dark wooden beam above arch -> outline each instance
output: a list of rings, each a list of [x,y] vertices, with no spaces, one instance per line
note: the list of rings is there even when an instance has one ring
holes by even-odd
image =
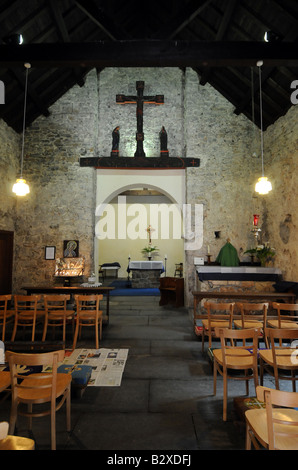
[[[62,43],[25,44],[21,46],[7,45],[0,45],[1,67],[16,67],[23,66],[24,62],[30,62],[33,67],[129,67],[223,67],[230,66],[237,67],[254,66],[258,60],[263,59],[264,67],[287,66],[298,67],[297,44],[280,42],[271,43],[242,41],[238,42],[178,41],[167,41],[151,40],[129,41],[103,41],[88,43]]]

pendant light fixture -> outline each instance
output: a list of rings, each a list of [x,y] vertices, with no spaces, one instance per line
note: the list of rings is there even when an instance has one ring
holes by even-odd
[[[259,61],[258,60],[257,65],[259,68],[259,79],[260,101],[260,115],[261,137],[261,153],[262,171],[262,175],[258,180],[258,181],[255,186],[255,191],[262,195],[267,194],[272,190],[272,186],[270,182],[267,177],[264,176],[264,163],[263,146],[264,148],[263,141],[263,121],[262,100],[262,95],[261,74],[261,66],[263,65],[263,61]]]
[[[23,177],[23,171],[24,149],[25,128],[26,116],[27,96],[28,76],[29,68],[31,68],[31,65],[29,63],[25,63],[24,65],[26,69],[25,88],[24,108],[23,125],[22,141],[21,158],[21,167],[20,176],[21,177],[17,178],[16,182],[13,186],[13,187],[12,191],[18,196],[23,196],[27,195],[30,191],[29,186],[26,182],[26,181]]]

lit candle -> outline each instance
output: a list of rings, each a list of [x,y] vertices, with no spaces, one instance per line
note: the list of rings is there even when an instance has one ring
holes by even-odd
[[[167,254],[165,254],[165,259],[167,259]]]
[[[208,245],[207,248],[207,252],[209,256],[210,253],[210,246]]]

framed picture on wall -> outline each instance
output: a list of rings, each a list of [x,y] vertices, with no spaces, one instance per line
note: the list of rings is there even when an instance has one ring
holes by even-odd
[[[48,260],[54,260],[55,258],[56,247],[54,246],[46,246],[45,249],[45,259]]]
[[[79,241],[75,240],[64,240],[63,247],[63,257],[78,257],[79,255]]]

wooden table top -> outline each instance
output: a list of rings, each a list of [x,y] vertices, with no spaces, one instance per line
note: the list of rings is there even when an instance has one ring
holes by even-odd
[[[105,286],[88,287],[84,286],[23,286],[22,289],[32,293],[34,292],[37,293],[37,292],[41,293],[58,292],[58,291],[65,292],[71,292],[75,293],[82,292],[96,292],[100,291],[110,293],[108,292],[115,289],[115,287]]]

